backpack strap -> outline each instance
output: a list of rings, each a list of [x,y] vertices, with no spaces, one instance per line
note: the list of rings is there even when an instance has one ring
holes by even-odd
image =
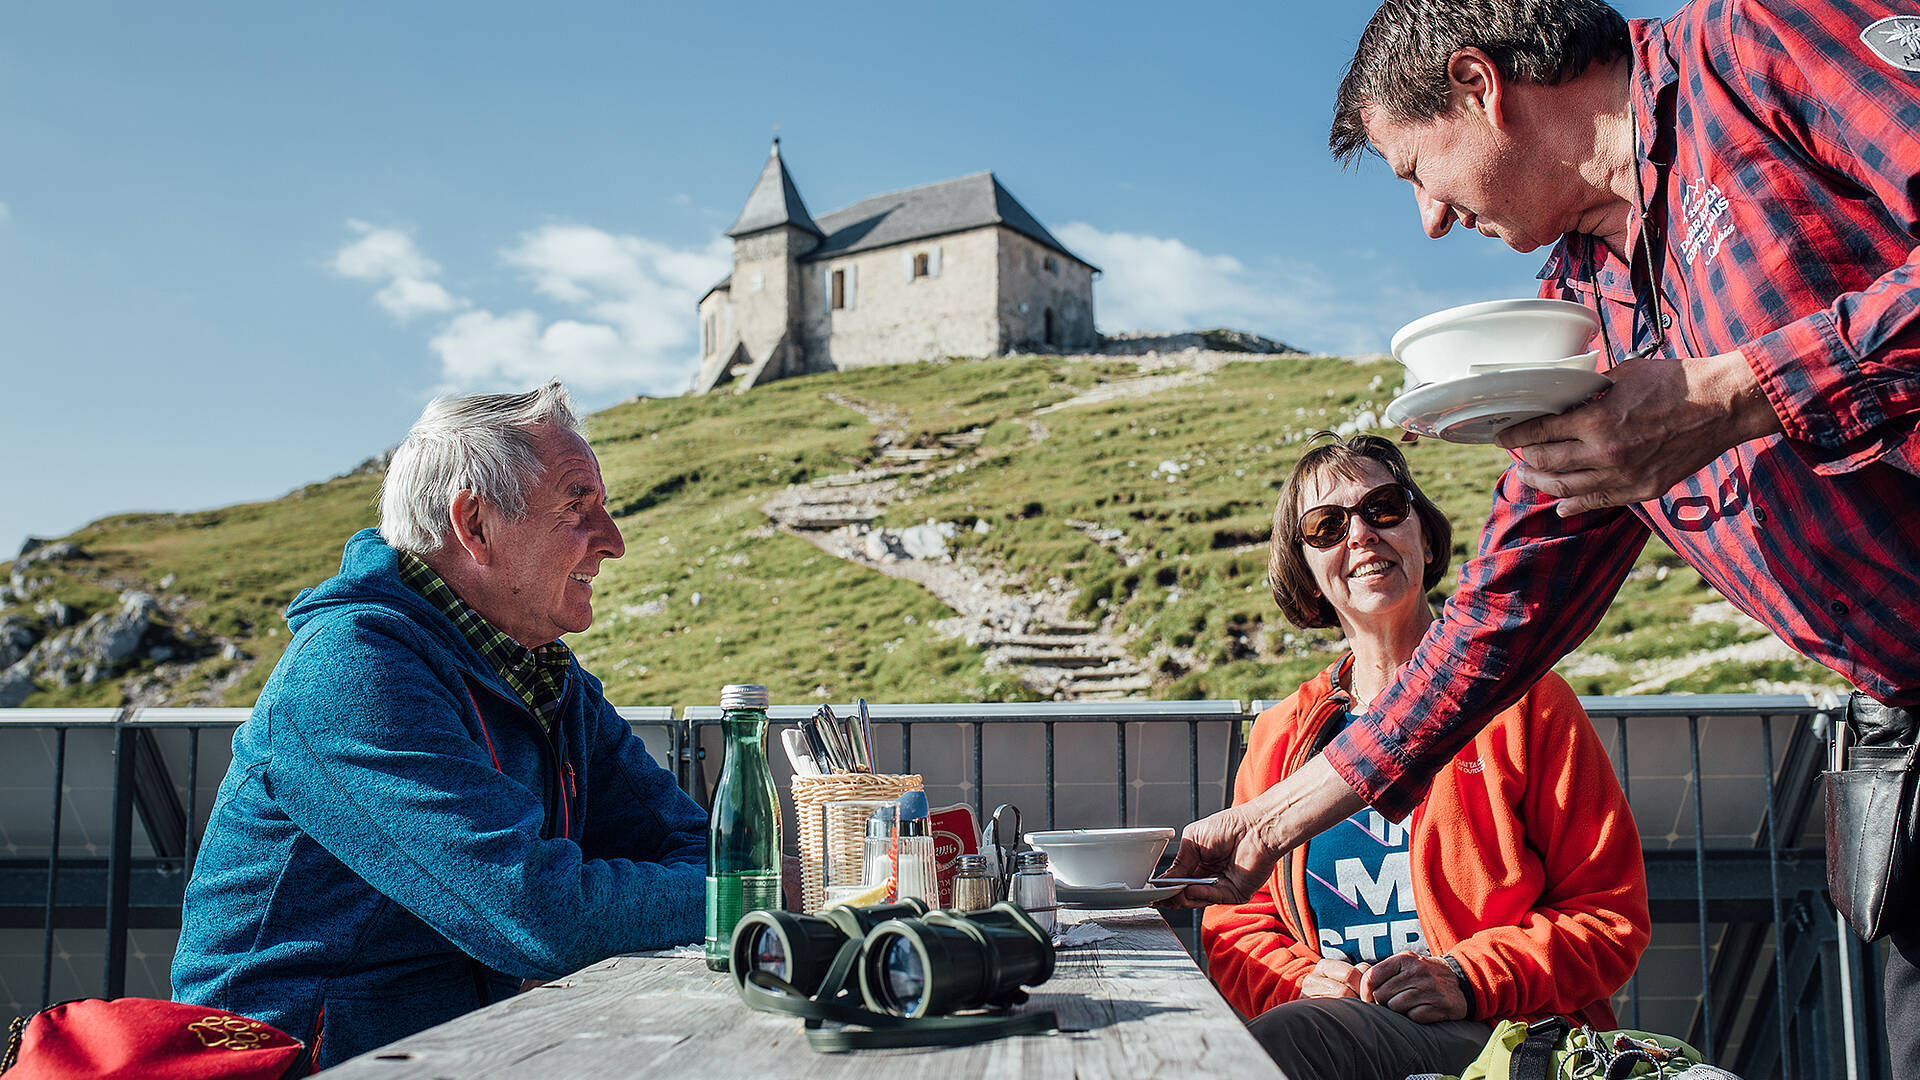
[[[0,1057],[0,1073],[10,1069],[15,1063],[26,1027],[32,1018],[31,1016],[17,1017],[11,1022],[8,1042],[3,1057]]]
[[[1566,1019],[1556,1016],[1534,1021],[1529,1026],[1527,1035],[1511,1054],[1508,1071],[1510,1080],[1555,1080],[1554,1055],[1562,1039],[1570,1031]]]

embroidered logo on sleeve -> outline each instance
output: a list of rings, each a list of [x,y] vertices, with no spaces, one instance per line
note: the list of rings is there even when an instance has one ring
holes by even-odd
[[[1720,223],[1730,207],[1728,200],[1719,188],[1702,177],[1687,186],[1682,192],[1681,207],[1686,223],[1686,231],[1681,246],[1684,261],[1690,266],[1698,256],[1710,262],[1718,253],[1723,243],[1735,231],[1733,222]]]
[[[1867,25],[1861,34],[1861,39],[1877,57],[1896,68],[1911,72],[1920,72],[1920,16],[1890,16]]]

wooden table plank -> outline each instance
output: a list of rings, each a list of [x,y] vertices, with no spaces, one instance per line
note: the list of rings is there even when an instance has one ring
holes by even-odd
[[[1061,912],[1067,923],[1094,921],[1115,932],[1115,938],[1059,951],[1055,973],[1024,1009],[1053,1008],[1064,1030],[1058,1035],[1009,1038],[969,1047],[816,1053],[806,1043],[796,1018],[752,1011],[740,1001],[728,974],[708,971],[700,959],[688,957],[620,956],[339,1065],[321,1075],[339,1080],[567,1080],[628,1074],[709,1079],[786,1077],[811,1078],[985,1077],[1012,1080],[1082,1076],[1283,1077],[1195,965],[1158,913],[1150,908],[1105,912]]]

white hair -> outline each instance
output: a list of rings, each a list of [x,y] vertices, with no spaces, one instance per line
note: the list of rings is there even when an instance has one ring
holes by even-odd
[[[536,428],[551,425],[585,436],[563,383],[557,379],[525,393],[445,395],[431,401],[394,452],[380,492],[380,532],[392,547],[422,555],[438,552],[449,538],[451,505],[456,494],[466,490],[516,521],[525,518],[527,490],[545,470],[535,453]]]

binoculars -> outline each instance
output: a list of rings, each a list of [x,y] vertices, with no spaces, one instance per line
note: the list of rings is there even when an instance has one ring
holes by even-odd
[[[1005,902],[966,915],[928,910],[923,901],[911,900],[859,908],[833,907],[818,915],[769,910],[750,911],[737,925],[730,943],[730,969],[743,994],[756,973],[768,975],[799,997],[821,1000],[837,997],[856,973],[859,995],[871,1011],[909,1019],[987,1008],[1007,1008],[1027,1001],[1026,987],[1042,984],[1054,972],[1055,958],[1050,936],[1022,909]]]

